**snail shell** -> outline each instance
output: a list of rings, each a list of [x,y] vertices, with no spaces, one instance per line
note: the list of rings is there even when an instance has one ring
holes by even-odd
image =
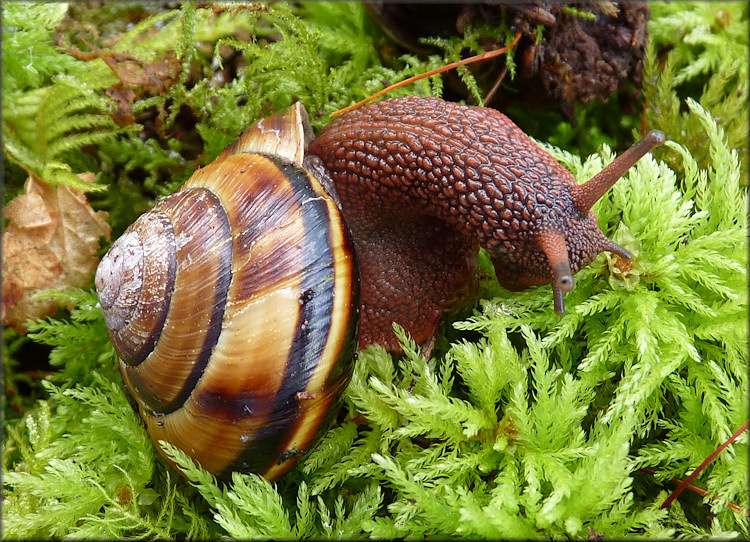
[[[336,206],[317,180],[300,166],[310,133],[304,109],[298,104],[284,112],[256,123],[209,165],[197,171],[177,193],[163,199],[139,219],[112,246],[97,270],[96,287],[125,385],[134,398],[152,441],[167,440],[215,474],[236,470],[260,473],[272,481],[288,471],[334,414],[340,396],[348,382],[357,339],[358,277],[351,241]]]

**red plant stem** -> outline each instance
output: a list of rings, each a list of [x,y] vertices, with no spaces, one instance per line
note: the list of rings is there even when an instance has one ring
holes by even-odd
[[[710,493],[705,489],[699,486],[692,484],[688,484],[685,488],[702,496],[707,497],[713,500],[717,500],[717,497]],[[729,502],[724,505],[734,511],[750,516],[750,512],[733,502]],[[653,475],[657,474],[655,470],[647,467],[639,468],[639,471]],[[685,480],[674,477],[667,480],[667,481],[676,485],[682,484]]]
[[[380,91],[357,103],[333,112],[330,116],[334,117],[350,111],[359,107],[387,93],[394,89],[431,76],[468,64],[480,61],[503,54],[516,45],[522,35],[520,29],[515,35],[513,41],[508,45],[500,49],[489,51],[452,63],[443,66],[434,70],[408,78],[398,83],[396,83]]]
[[[735,440],[747,429],[750,424],[750,421],[744,423],[742,427],[733,434],[728,440],[723,443],[702,462],[690,475],[680,482],[678,486],[659,508],[663,509],[668,507],[691,483],[705,468],[711,462],[731,443]]]

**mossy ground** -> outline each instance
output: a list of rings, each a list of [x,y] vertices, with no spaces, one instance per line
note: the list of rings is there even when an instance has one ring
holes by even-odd
[[[401,537],[582,538],[748,536],[747,433],[734,442],[694,481],[710,496],[685,493],[667,509],[659,508],[674,487],[669,478],[683,478],[747,421],[747,5],[743,3],[652,4],[651,43],[645,62],[643,118],[622,118],[615,99],[582,111],[575,129],[558,117],[545,126],[546,139],[569,150],[546,147],[582,181],[614,158],[605,141],[629,139],[642,125],[665,132],[670,142],[639,163],[595,209],[604,232],[636,255],[628,270],[606,255],[578,274],[563,318],[553,314],[549,286],[513,295],[496,285],[487,256],[482,253],[482,296],[477,305],[448,324],[429,361],[404,336],[405,356],[396,359],[375,347],[360,353],[339,423],[292,473],[274,485],[249,474],[218,483],[175,450],[170,451],[188,479],[182,478],[159,458],[122,392],[112,349],[92,289],[58,294],[77,303],[74,311],[33,323],[28,337],[5,330],[4,471],[3,525],[5,538]],[[445,57],[392,56],[380,64],[387,41],[357,3],[325,3],[161,8],[107,2],[95,9],[83,4],[7,3],[3,5],[3,118],[5,202],[18,194],[29,170],[52,183],[77,183],[76,172],[96,172],[97,186],[87,188],[94,207],[108,210],[115,237],[160,196],[170,193],[199,166],[208,163],[253,120],[301,99],[318,129],[328,121],[330,113],[394,82],[454,59],[467,42],[445,41]],[[434,77],[395,94],[440,94],[442,82]],[[520,116],[516,121],[529,132],[540,123]],[[598,149],[589,158],[570,154],[578,148]],[[92,53],[95,42],[100,53],[70,55],[59,47]],[[617,132],[602,135],[600,119]],[[161,74],[145,84],[144,73]]]

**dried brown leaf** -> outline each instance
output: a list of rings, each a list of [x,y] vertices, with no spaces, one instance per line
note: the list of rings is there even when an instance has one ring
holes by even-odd
[[[26,183],[24,194],[18,196],[7,204],[3,212],[8,224],[3,236],[3,259],[2,263],[3,281],[3,323],[23,333],[27,331],[25,323],[27,319],[41,318],[52,314],[59,308],[56,300],[33,297],[38,292],[88,286],[98,262],[95,253],[100,248],[99,241],[101,237],[109,239],[111,229],[106,221],[107,213],[92,210],[83,192],[65,185],[52,186],[31,174]],[[78,175],[83,181],[93,182],[94,176],[91,172]]]

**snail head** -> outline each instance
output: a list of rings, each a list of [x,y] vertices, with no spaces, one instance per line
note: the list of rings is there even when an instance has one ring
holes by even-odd
[[[557,219],[547,224],[541,224],[526,240],[524,250],[517,251],[521,256],[515,260],[504,255],[491,253],[498,281],[505,288],[512,291],[519,291],[532,286],[552,283],[555,312],[561,315],[565,311],[564,294],[574,289],[575,285],[573,274],[592,262],[601,252],[608,251],[630,261],[631,253],[608,238],[601,232],[591,208],[644,154],[665,141],[664,133],[657,131],[651,131],[586,183],[571,188],[569,202],[557,215]]]

